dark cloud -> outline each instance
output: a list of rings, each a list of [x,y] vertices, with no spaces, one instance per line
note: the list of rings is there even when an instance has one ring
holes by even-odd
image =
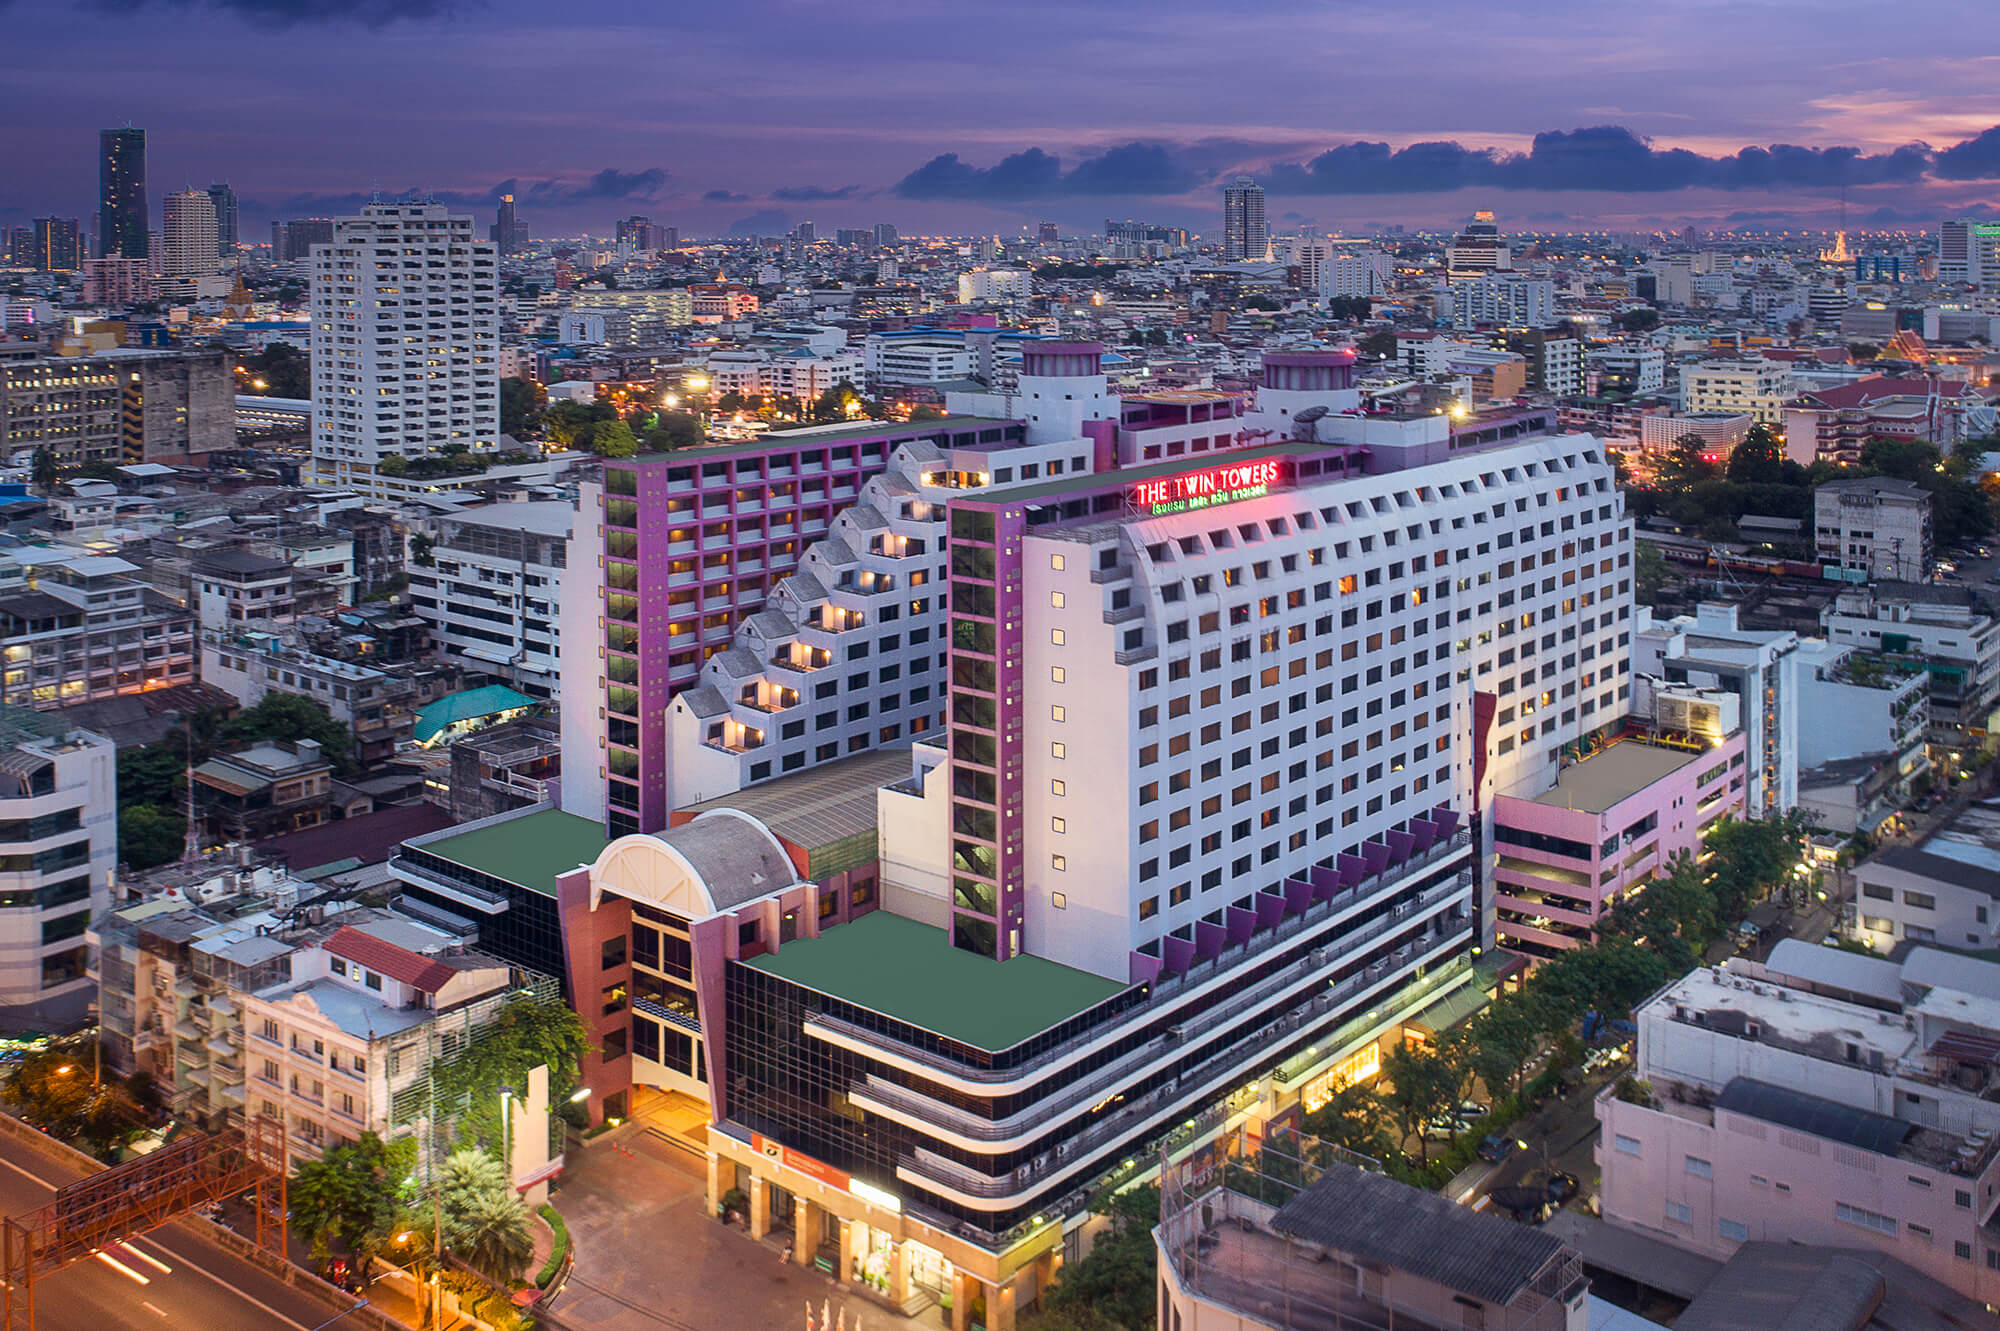
[[[513,194],[523,210],[606,202],[650,200],[660,196],[671,176],[659,167],[630,173],[607,167],[582,180],[525,180],[511,177],[483,191],[454,191],[413,188],[397,192],[295,195],[275,200],[243,199],[242,208],[251,214],[284,217],[351,213],[372,199],[427,199],[454,207],[479,209],[493,207],[503,194]]]
[[[705,202],[718,203],[743,203],[749,201],[750,195],[734,193],[724,189],[713,189],[706,192],[702,197]]]
[[[847,200],[860,193],[860,185],[848,185],[835,189],[828,189],[816,186],[779,187],[771,192],[774,199],[791,202],[813,202]]]
[[[789,214],[777,209],[764,209],[730,223],[726,232],[732,236],[782,235],[790,229],[791,223]]]
[[[1382,143],[1357,142],[1339,146],[1301,164],[1279,164],[1262,174],[1274,192],[1347,194],[1443,192],[1466,188],[1542,191],[1588,190],[1644,194],[1702,187],[1735,191],[1909,183],[1921,180],[1930,159],[1926,149],[1912,144],[1881,155],[1867,155],[1852,147],[1813,148],[1790,145],[1745,148],[1733,155],[1710,157],[1683,149],[1657,149],[1624,127],[1604,126],[1538,133],[1528,153],[1506,154],[1493,149],[1470,149],[1451,141],[1418,143],[1397,151]]]
[[[458,0],[89,0],[87,8],[121,14],[145,9],[180,10],[200,9],[235,16],[257,26],[281,28],[315,24],[355,24],[377,29],[399,21],[417,22],[449,17],[478,5]],[[13,0],[0,0],[0,10],[6,9]]]
[[[1933,170],[1938,177],[1948,180],[1977,180],[2000,179],[2000,126],[1995,126],[1970,139],[1938,152],[1933,161]]]
[[[2000,127],[1937,154],[1919,143],[1872,155],[1853,147],[1751,146],[1721,157],[1654,145],[1622,126],[1597,126],[1539,133],[1526,153],[1467,147],[1455,141],[1426,141],[1395,149],[1386,143],[1359,141],[1341,144],[1302,161],[1271,163],[1255,173],[1272,193],[1283,195],[1431,194],[1470,189],[1654,193],[1700,188],[1730,191],[1758,191],[1915,184],[1932,171],[1948,179],[2000,178]],[[971,165],[954,153],[941,154],[900,180],[893,192],[907,199],[1001,202],[1101,195],[1178,196],[1212,183],[1235,163],[1255,157],[1255,145],[1212,138],[1186,145],[1136,141],[1107,150],[1064,171],[1060,158],[1036,146],[1008,156],[990,168]]]

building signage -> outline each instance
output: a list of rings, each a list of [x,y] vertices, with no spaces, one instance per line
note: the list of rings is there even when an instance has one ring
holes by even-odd
[[[1282,461],[1270,460],[1223,465],[1137,483],[1128,492],[1128,500],[1135,509],[1156,516],[1185,512],[1239,500],[1263,497],[1282,474]]]
[[[846,1173],[759,1134],[753,1134],[753,1145],[763,1156],[772,1161],[841,1191],[848,1191],[852,1181]]]

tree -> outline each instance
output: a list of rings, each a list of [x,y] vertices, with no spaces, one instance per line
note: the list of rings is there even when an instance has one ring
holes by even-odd
[[[1382,1098],[1371,1084],[1352,1082],[1335,1091],[1322,1107],[1304,1116],[1301,1126],[1304,1133],[1349,1151],[1374,1157],[1383,1155],[1383,1139],[1386,1111]]]
[[[1358,349],[1363,355],[1379,360],[1394,359],[1399,351],[1394,330],[1382,329],[1370,334],[1359,342]]]
[[[676,411],[662,411],[654,419],[654,423],[647,431],[645,442],[649,449],[663,451],[696,446],[703,441],[703,432],[699,419],[691,413]]]
[[[1522,1070],[1533,1051],[1538,1024],[1525,999],[1518,995],[1502,995],[1469,1023],[1472,1046],[1470,1064],[1490,1093],[1496,1096],[1518,1094]]]
[[[481,1272],[502,1283],[515,1277],[532,1249],[528,1213],[507,1179],[502,1162],[479,1148],[462,1148],[448,1155],[437,1176],[438,1200],[447,1247]]]
[[[60,469],[56,454],[48,445],[42,445],[35,450],[32,461],[32,476],[35,486],[45,495],[52,495],[60,480]]]
[[[250,395],[265,395],[282,398],[307,399],[312,396],[309,358],[306,352],[286,342],[272,342],[264,350],[241,361],[245,371],[238,391]]]
[[[1690,433],[1678,437],[1656,467],[1656,477],[1663,490],[1685,492],[1698,484],[1716,478],[1717,466],[1708,456],[1709,442],[1697,434]]]
[[[216,737],[219,748],[237,749],[258,741],[293,741],[308,739],[316,741],[336,770],[349,770],[352,734],[346,725],[332,718],[323,704],[308,696],[283,692],[270,692],[254,707],[239,712],[221,726]]]
[[[365,1261],[382,1248],[399,1228],[399,1217],[410,1199],[404,1189],[416,1159],[416,1142],[409,1137],[391,1144],[369,1131],[356,1140],[328,1147],[319,1160],[300,1162],[287,1186],[294,1231],[306,1239],[314,1256],[324,1258],[337,1246]]]
[[[1648,331],[1658,326],[1660,319],[1659,311],[1655,308],[1642,306],[1625,311],[1617,316],[1617,321],[1621,329],[1628,333],[1636,333]]]
[[[1384,1102],[1406,1141],[1412,1135],[1418,1136],[1421,1160],[1428,1164],[1428,1142],[1419,1131],[1422,1124],[1445,1108],[1456,1085],[1457,1073],[1430,1047],[1404,1044],[1392,1049],[1383,1062],[1383,1073],[1392,1082],[1384,1097]]]
[[[1761,423],[1753,426],[1732,454],[1728,464],[1727,477],[1732,482],[1759,484],[1776,484],[1782,480],[1785,459],[1783,449],[1770,429]]]
[[[1360,320],[1369,317],[1372,311],[1372,303],[1369,298],[1361,296],[1335,296],[1327,299],[1327,311],[1330,317],[1340,320]]]
[[[560,1002],[544,1002],[519,994],[504,1005],[497,1016],[458,1055],[435,1065],[432,1073],[440,1116],[434,1128],[439,1141],[497,1148],[501,1140],[500,1095],[501,1088],[525,1089],[529,1072],[538,1065],[548,1064],[551,1104],[563,1104],[574,1087],[581,1058],[593,1046],[574,1010]]]
[[[499,380],[500,400],[500,432],[521,439],[530,438],[540,429],[547,400],[546,390],[537,382],[517,376],[508,376]]]
[[[1650,541],[1640,540],[1635,543],[1634,568],[1638,599],[1649,605],[1656,602],[1661,588],[1669,574],[1668,564],[1657,546]]]
[[[381,458],[377,465],[378,472],[383,475],[393,477],[403,477],[408,473],[409,467],[408,459],[399,454],[390,454]]]
[[[1110,1220],[1109,1228],[1099,1234],[1087,1257],[1065,1266],[1048,1298],[1051,1308],[1062,1314],[1094,1313],[1125,1331],[1148,1331],[1156,1322],[1157,1255],[1151,1232],[1160,1223],[1160,1195],[1157,1185],[1145,1185],[1115,1193],[1095,1209]]]
[[[940,407],[930,404],[918,404],[912,408],[909,419],[913,422],[931,421],[944,418],[945,414]]]
[[[1878,358],[1881,353],[1881,347],[1876,344],[1860,341],[1847,344],[1851,359],[1858,363],[1872,361]]]
[[[433,538],[423,533],[418,533],[411,536],[409,542],[409,551],[411,561],[421,567],[435,567],[434,553],[435,543]]]
[[[599,424],[595,429],[591,443],[592,451],[603,457],[617,459],[632,458],[638,453],[638,441],[629,425],[621,419]]]
[[[171,808],[142,804],[124,804],[118,811],[117,836],[119,861],[130,870],[143,871],[172,861],[181,855],[185,846],[187,823],[185,815]]]
[[[717,403],[717,410],[724,414],[733,414],[746,410],[747,400],[743,394],[733,389],[721,395]]]

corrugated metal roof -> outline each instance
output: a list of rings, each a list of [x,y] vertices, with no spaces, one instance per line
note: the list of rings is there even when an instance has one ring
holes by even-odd
[[[877,790],[909,776],[912,760],[908,748],[893,748],[850,757],[687,807],[683,812],[697,814],[719,809],[734,809],[756,818],[781,839],[810,851],[846,838],[874,832],[877,826]]]
[[[1507,1304],[1565,1249],[1560,1241],[1542,1231],[1456,1205],[1438,1196],[1337,1161],[1329,1166],[1319,1180],[1279,1210],[1270,1223],[1274,1230],[1368,1262],[1378,1262],[1456,1291],[1494,1303]]]

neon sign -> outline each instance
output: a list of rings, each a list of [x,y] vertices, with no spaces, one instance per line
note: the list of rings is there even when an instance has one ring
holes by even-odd
[[[1278,459],[1220,466],[1137,483],[1127,492],[1131,506],[1155,516],[1184,512],[1265,495],[1281,476],[1282,464]]]

